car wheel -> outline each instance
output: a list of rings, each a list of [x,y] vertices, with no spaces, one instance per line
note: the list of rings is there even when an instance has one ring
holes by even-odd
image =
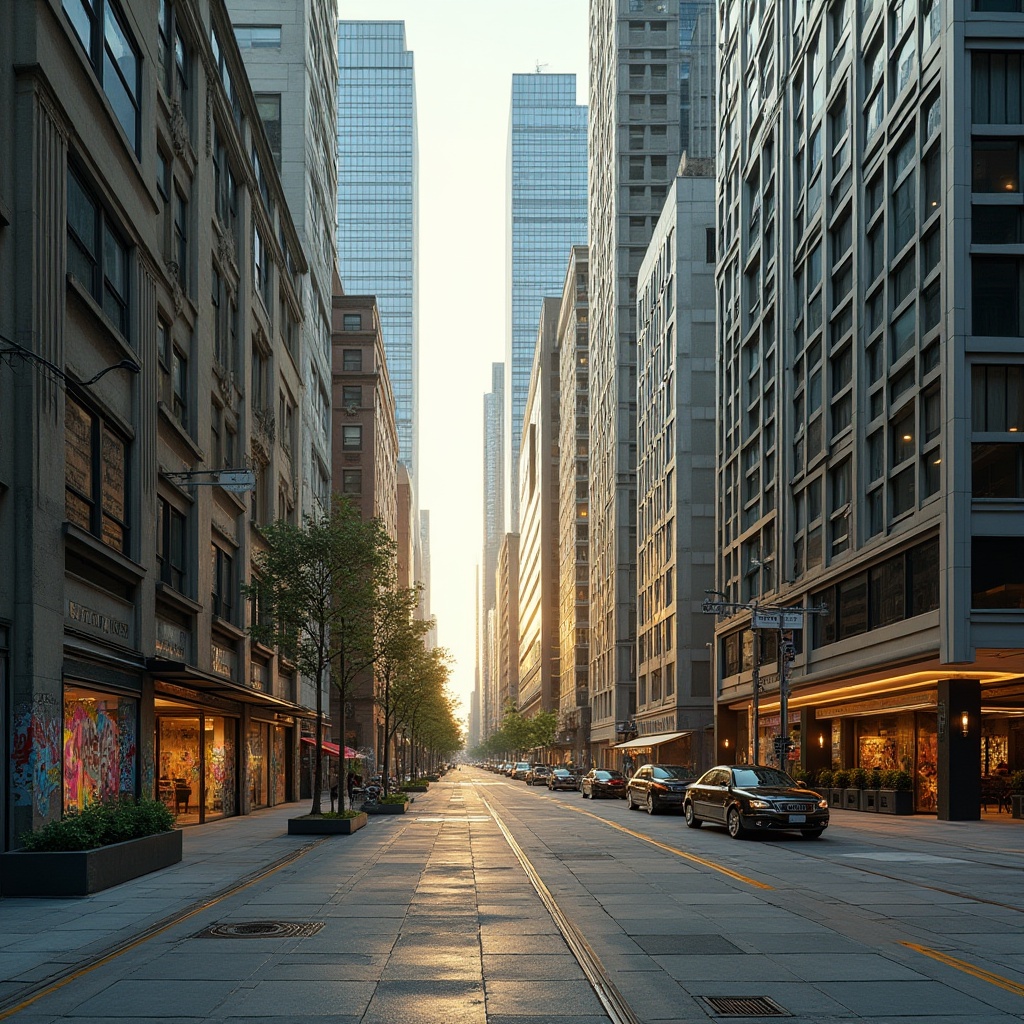
[[[627,790],[626,796],[627,810],[633,810],[637,809],[637,808],[633,801],[632,791]]]
[[[734,839],[740,839],[744,837],[745,833],[741,820],[738,808],[734,807],[729,809],[727,816],[727,827],[729,835]]]
[[[657,811],[657,810],[654,798],[652,794],[648,792],[646,800],[646,810],[649,815],[654,815]]]
[[[581,789],[581,795],[583,799],[587,799],[587,795],[585,790]]]
[[[684,816],[686,825],[690,828],[696,829],[701,827],[703,823],[701,819],[697,818],[694,812],[692,802],[687,802],[684,806]]]
[[[800,834],[804,839],[818,839],[822,836],[824,829],[803,830]]]

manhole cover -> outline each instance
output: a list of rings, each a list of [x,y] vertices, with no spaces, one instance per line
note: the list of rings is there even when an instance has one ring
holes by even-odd
[[[252,921],[246,922],[232,922],[215,924],[201,931],[196,937],[239,938],[268,938],[305,937],[313,935],[323,928],[324,922],[253,921]]]
[[[703,996],[703,1000],[708,1004],[714,1014],[721,1017],[758,1017],[778,1016],[787,1017],[792,1015],[768,997],[721,997]]]

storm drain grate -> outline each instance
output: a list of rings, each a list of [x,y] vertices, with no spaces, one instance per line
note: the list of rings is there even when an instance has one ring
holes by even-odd
[[[214,924],[198,933],[196,937],[235,938],[268,938],[307,937],[315,934],[323,928],[324,922],[256,921]]]
[[[703,996],[703,1000],[708,1004],[714,1014],[721,1017],[787,1017],[792,1015],[768,997],[721,997]]]

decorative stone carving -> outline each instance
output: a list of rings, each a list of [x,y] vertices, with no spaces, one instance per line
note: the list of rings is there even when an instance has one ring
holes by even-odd
[[[171,99],[170,108],[169,127],[172,146],[176,155],[180,157],[186,154],[188,146],[188,126],[179,99]]]
[[[217,253],[218,259],[222,266],[229,266],[237,273],[235,242],[229,231],[225,228],[221,226],[218,232],[218,242]]]

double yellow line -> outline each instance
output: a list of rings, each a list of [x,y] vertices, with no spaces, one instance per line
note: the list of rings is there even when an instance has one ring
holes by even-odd
[[[987,982],[1019,996],[1024,996],[1024,984],[1016,982],[945,953],[911,942],[901,941],[900,945],[910,949],[978,979]]]

